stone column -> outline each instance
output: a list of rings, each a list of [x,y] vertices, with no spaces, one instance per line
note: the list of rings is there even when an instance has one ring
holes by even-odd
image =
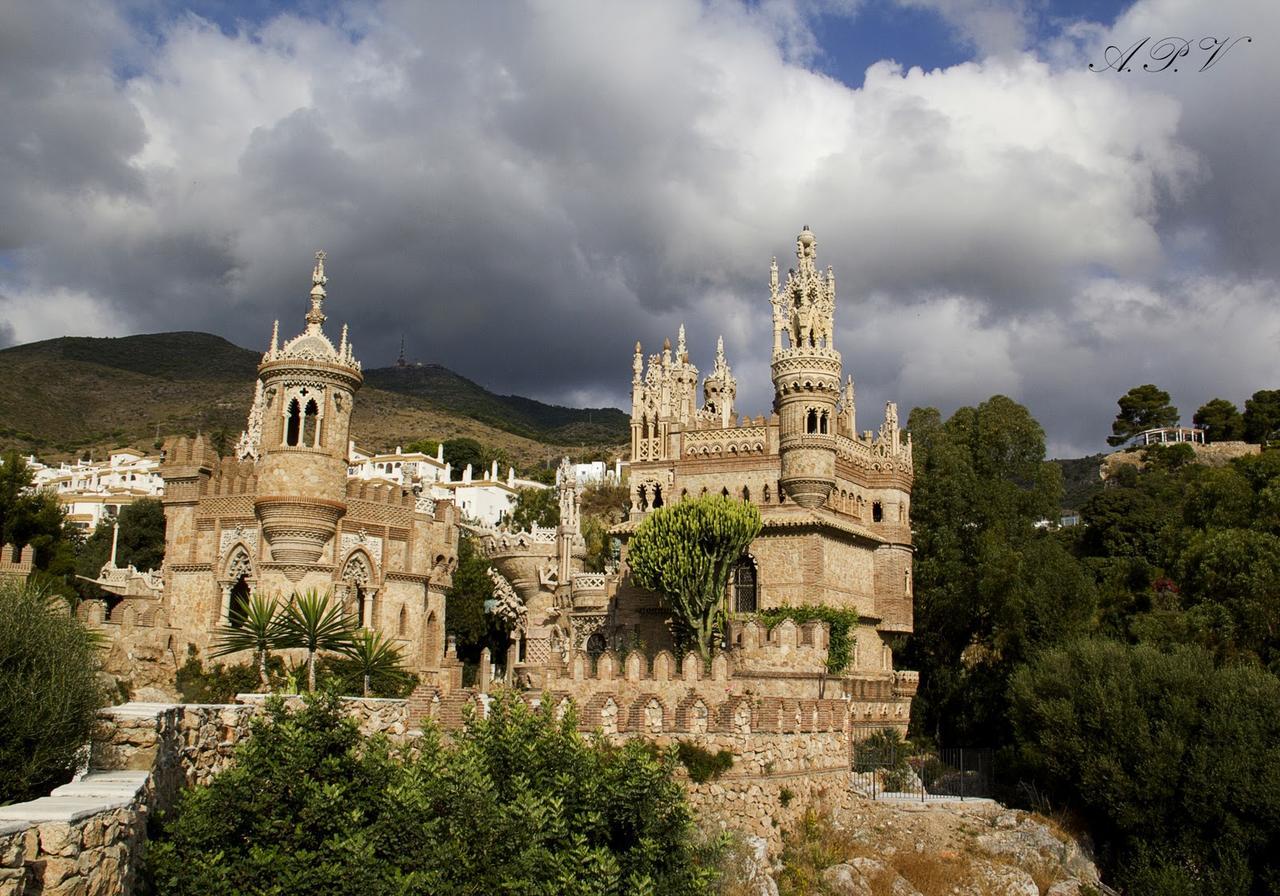
[[[220,618],[220,623],[226,625],[230,625],[230,613],[232,584],[224,584],[222,587],[222,598]]]

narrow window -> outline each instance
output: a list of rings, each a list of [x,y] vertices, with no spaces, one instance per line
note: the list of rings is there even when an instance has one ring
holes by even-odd
[[[355,590],[355,595],[356,617],[355,623],[359,627],[364,625],[366,598],[365,591],[360,585],[356,585]]]
[[[811,434],[818,432],[818,416],[816,410],[810,408],[807,413],[806,428],[806,432]]]
[[[883,508],[881,502],[877,501],[872,503],[872,516],[874,522],[883,522]]]
[[[246,575],[241,574],[231,591],[228,613],[228,623],[233,628],[240,628],[244,625],[250,597],[250,591]]]
[[[828,413],[825,411],[821,413],[819,421],[819,432],[822,434],[828,434]]]
[[[654,487],[653,508],[656,509],[663,507],[663,500],[661,486],[656,484]]]
[[[406,635],[408,627],[408,614],[407,609],[403,604],[399,611],[397,632],[399,636],[403,637]]]
[[[755,564],[749,556],[743,556],[735,566],[732,574],[733,602],[734,611],[738,613],[754,613],[757,609],[757,580]]]
[[[290,403],[288,407],[288,414],[286,428],[286,445],[291,446],[296,446],[299,444],[301,421],[301,409],[298,399],[294,398]]]
[[[766,484],[763,488],[763,502],[767,504],[770,500],[770,487]]]
[[[750,491],[748,486],[744,485],[742,489],[742,500],[745,502],[750,502]]]
[[[318,407],[315,400],[311,399],[306,404],[302,426],[302,444],[307,444],[308,433],[311,433],[311,441],[313,445],[318,447],[319,441]]]

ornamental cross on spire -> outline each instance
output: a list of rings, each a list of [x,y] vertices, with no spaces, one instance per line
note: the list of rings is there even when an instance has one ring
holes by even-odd
[[[325,286],[327,279],[324,269],[324,262],[327,256],[325,252],[322,250],[315,253],[316,263],[313,272],[313,286],[310,292],[311,307],[306,316],[309,331],[318,331],[326,318],[322,309],[323,302],[326,296]]]

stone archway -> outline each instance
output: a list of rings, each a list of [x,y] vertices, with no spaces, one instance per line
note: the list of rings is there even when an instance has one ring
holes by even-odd
[[[221,581],[222,589],[222,597],[219,623],[237,628],[243,625],[253,588],[254,575],[252,559],[247,547],[242,543],[237,543],[230,551]]]

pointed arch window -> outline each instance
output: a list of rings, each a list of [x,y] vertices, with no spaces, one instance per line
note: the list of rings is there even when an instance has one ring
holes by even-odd
[[[807,412],[806,423],[806,432],[810,434],[818,433],[818,415],[815,409],[810,408]]]

